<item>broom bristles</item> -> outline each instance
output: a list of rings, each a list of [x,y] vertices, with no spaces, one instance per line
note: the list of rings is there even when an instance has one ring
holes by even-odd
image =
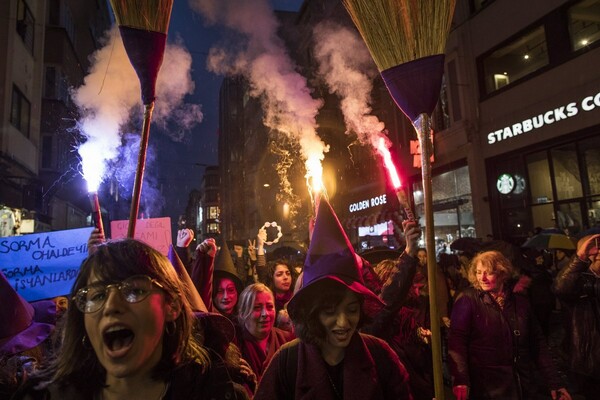
[[[166,34],[168,30],[173,2],[173,0],[110,0],[118,26],[125,26],[142,30],[158,32]]]
[[[452,19],[455,4],[456,0],[341,0],[364,40],[377,66],[380,71],[411,61],[428,56],[444,53],[446,41]]]

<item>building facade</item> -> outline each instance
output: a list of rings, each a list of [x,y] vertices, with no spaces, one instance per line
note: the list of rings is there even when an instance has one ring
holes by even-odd
[[[99,0],[48,0],[44,1],[8,0],[0,5],[1,18],[5,21],[0,29],[0,53],[8,55],[0,63],[0,181],[2,186],[0,202],[6,215],[11,211],[15,220],[13,234],[20,234],[80,227],[88,224],[89,203],[73,148],[80,140],[75,124],[77,111],[70,98],[69,90],[82,84],[89,66],[88,56],[100,47],[100,38],[111,23],[107,3]]]
[[[531,0],[526,7],[517,0],[458,0],[446,48],[445,68],[439,102],[433,115],[433,142],[432,179],[434,226],[437,251],[442,250],[458,237],[485,237],[489,235],[519,244],[536,228],[558,228],[574,236],[598,224],[600,201],[598,178],[600,144],[600,70],[596,67],[600,56],[600,0]],[[285,27],[296,31],[287,44],[300,72],[308,81],[315,97],[324,99],[318,117],[318,135],[331,147],[323,162],[330,199],[356,248],[363,249],[379,246],[393,246],[391,218],[398,209],[396,198],[379,158],[364,146],[355,146],[346,130],[338,99],[317,77],[313,32],[316,25],[323,21],[333,21],[343,26],[353,26],[340,1],[306,0],[295,19]],[[424,226],[422,185],[415,129],[393,102],[380,78],[373,80],[372,113],[385,123],[392,144],[391,151],[418,216]],[[259,207],[253,190],[243,192],[239,218],[232,215],[232,221],[241,221]],[[226,168],[222,190],[222,200],[241,192]],[[257,121],[260,111],[241,108],[246,127]],[[234,150],[225,145],[220,150],[220,160],[236,159]],[[248,93],[240,86],[236,104],[247,104]],[[305,197],[305,218],[310,217],[310,200]],[[240,163],[251,170],[247,160]],[[228,218],[224,205],[223,221]],[[274,209],[283,205],[275,201]]]

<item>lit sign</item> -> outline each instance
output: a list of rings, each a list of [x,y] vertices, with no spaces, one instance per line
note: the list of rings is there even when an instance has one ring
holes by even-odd
[[[541,127],[555,123],[578,115],[580,110],[587,112],[600,107],[600,92],[594,95],[585,97],[578,105],[575,101],[567,104],[539,114],[539,115],[532,117],[489,133],[487,137],[488,144],[494,144],[504,140],[507,140],[522,134],[530,132]]]
[[[349,209],[350,212],[354,212],[361,211],[367,209],[371,207],[382,205],[387,203],[386,193],[382,195],[377,196],[367,200],[360,201],[350,204]]]
[[[502,194],[506,194],[511,193],[515,186],[515,181],[513,177],[509,174],[503,174],[498,177],[496,185],[498,191]]]

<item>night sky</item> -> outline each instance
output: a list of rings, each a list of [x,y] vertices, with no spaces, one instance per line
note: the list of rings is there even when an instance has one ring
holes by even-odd
[[[219,91],[223,77],[207,71],[206,66],[206,59],[210,48],[228,33],[220,27],[206,27],[201,15],[191,10],[187,1],[174,1],[168,36],[169,41],[180,39],[187,50],[193,56],[192,77],[195,84],[195,92],[186,98],[187,103],[201,104],[204,120],[185,136],[182,142],[175,142],[166,135],[158,133],[151,135],[151,143],[158,149],[156,165],[147,167],[148,174],[156,173],[158,184],[173,183],[178,185],[177,193],[162,190],[165,197],[165,211],[163,216],[170,216],[174,224],[177,220],[178,216],[184,212],[190,190],[194,188],[199,189],[205,167],[197,164],[217,165],[218,161],[218,107]],[[297,11],[302,4],[303,0],[272,0],[274,10]]]

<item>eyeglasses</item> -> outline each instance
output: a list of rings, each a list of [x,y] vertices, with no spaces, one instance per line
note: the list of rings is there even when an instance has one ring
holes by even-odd
[[[157,280],[145,275],[137,275],[127,278],[121,282],[107,285],[99,283],[84,287],[78,290],[73,299],[78,309],[84,313],[93,313],[101,309],[105,304],[110,288],[116,288],[120,293],[127,303],[137,303],[146,299],[153,289],[152,285],[154,284],[160,288],[164,288]]]

